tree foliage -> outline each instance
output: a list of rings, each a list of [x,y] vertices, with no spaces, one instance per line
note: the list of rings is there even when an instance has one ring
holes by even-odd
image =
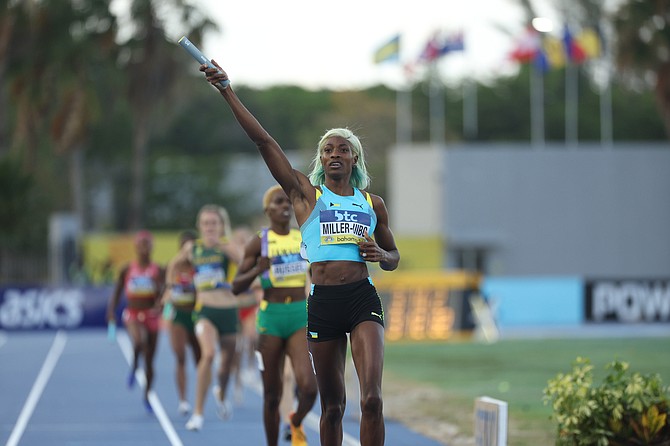
[[[36,192],[36,183],[32,175],[24,172],[20,167],[20,163],[12,157],[0,158],[0,251],[9,248],[33,248],[37,245],[46,243],[46,234],[47,210],[43,202],[44,195]]]
[[[174,42],[168,40],[165,22],[166,18],[161,16],[161,7],[173,13],[171,17],[176,18],[184,33],[193,36],[198,43],[201,34],[215,25],[182,0],[161,1],[155,0],[132,0],[130,9],[133,31],[131,37],[123,46],[125,57],[122,62],[126,75],[126,97],[132,117],[132,167],[129,215],[129,228],[138,230],[145,224],[145,197],[148,145],[154,121],[163,117],[162,106],[171,95],[171,91],[181,70]]]
[[[670,5],[667,0],[629,0],[622,3],[614,16],[613,20],[616,32],[617,62],[624,80],[633,85],[646,86],[653,88],[659,112],[666,129],[666,135],[670,138]]]

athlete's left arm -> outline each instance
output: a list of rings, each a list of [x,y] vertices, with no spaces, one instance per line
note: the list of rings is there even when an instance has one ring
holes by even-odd
[[[163,307],[163,300],[162,298],[166,288],[166,270],[163,266],[159,266],[156,285],[157,287],[157,293],[155,305],[159,307]]]
[[[239,265],[236,275],[232,283],[232,290],[233,294],[237,295],[249,290],[257,276],[269,268],[268,260],[265,256],[265,262],[261,262],[261,238],[257,236],[247,242],[244,253],[244,257]]]
[[[172,285],[171,281],[174,280],[174,272],[176,263],[176,255],[168,263],[166,267],[165,274],[165,282],[163,291],[161,299],[161,304],[164,305],[171,301],[172,288],[171,290]]]
[[[239,267],[241,265],[243,258],[243,249],[237,244],[227,242],[219,244],[220,249],[228,256],[229,260]]]
[[[374,234],[374,241],[370,236],[366,234],[366,241],[359,244],[361,248],[361,255],[365,254],[364,258],[367,261],[379,262],[382,269],[388,271],[392,271],[396,269],[399,263],[400,257],[399,252],[396,246],[393,234],[389,226],[388,212],[382,198],[376,195],[370,194],[372,201],[374,211],[377,217],[377,222]]]

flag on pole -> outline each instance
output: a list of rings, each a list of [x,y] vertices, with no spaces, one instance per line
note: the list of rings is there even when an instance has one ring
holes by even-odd
[[[375,51],[373,59],[376,64],[387,62],[395,62],[399,61],[400,53],[400,35],[398,34],[393,36],[390,40],[382,45]]]
[[[537,51],[533,60],[533,64],[536,70],[540,73],[544,74],[549,71],[551,65],[547,55],[545,51],[540,47]]]
[[[575,63],[581,63],[586,60],[587,56],[584,50],[573,36],[568,26],[564,25],[563,42],[568,60]]]
[[[533,68],[530,74],[530,97],[531,141],[532,146],[539,148],[543,148],[545,141],[544,108],[544,83],[543,76],[550,64],[548,56],[543,48],[543,39],[541,33],[531,26],[528,26],[522,35],[516,40],[514,48],[509,54],[509,58],[520,63],[532,63]]]
[[[463,32],[458,32],[447,37],[444,41],[440,50],[440,55],[444,55],[451,52],[462,51],[465,49]]]
[[[515,46],[509,56],[512,59],[521,63],[527,63],[532,61],[536,58],[537,54],[541,47],[541,37],[538,31],[533,28],[534,27],[529,26],[516,42]]]
[[[565,66],[566,62],[566,58],[564,50],[562,41],[558,38],[551,36],[546,36],[544,40],[543,48],[546,55],[547,60],[551,68],[561,68]]]
[[[531,63],[539,74],[545,74],[552,66],[550,56],[543,44],[543,36],[530,25],[521,37],[516,41],[516,45],[508,57],[520,63]]]
[[[587,58],[591,59],[596,58],[600,56],[602,51],[601,48],[601,39],[598,33],[592,28],[586,28],[579,34],[576,37],[577,44],[581,47]]]
[[[439,58],[441,50],[441,45],[439,39],[438,32],[435,32],[429,39],[421,53],[419,57],[419,61],[431,62]]]
[[[419,60],[423,62],[431,62],[451,52],[462,51],[464,50],[464,37],[462,31],[445,37],[441,37],[439,32],[435,32],[429,39],[419,57]]]

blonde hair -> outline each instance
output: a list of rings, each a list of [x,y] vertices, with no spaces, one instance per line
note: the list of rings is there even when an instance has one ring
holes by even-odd
[[[197,215],[196,222],[196,228],[201,216],[204,212],[211,212],[216,214],[220,219],[222,223],[224,230],[224,236],[228,238],[231,234],[231,225],[229,215],[227,211],[224,207],[218,205],[212,204],[207,204],[201,207]]]
[[[347,140],[349,143],[353,154],[358,157],[358,161],[353,167],[349,183],[352,187],[360,189],[366,189],[370,183],[370,179],[365,162],[364,151],[361,143],[359,139],[352,131],[347,128],[335,128],[327,131],[321,138],[317,146],[316,154],[311,163],[313,167],[309,177],[311,184],[315,186],[319,186],[325,183],[325,172],[321,160],[322,152],[328,139],[332,137],[341,137]]]
[[[283,191],[282,187],[278,185],[274,185],[269,188],[266,191],[263,196],[262,202],[263,204],[263,208],[264,210],[268,208],[271,199],[273,194],[278,191]]]

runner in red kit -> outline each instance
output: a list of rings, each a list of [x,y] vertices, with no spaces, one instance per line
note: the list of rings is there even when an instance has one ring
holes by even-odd
[[[144,391],[144,404],[147,412],[153,412],[148,396],[152,386],[154,374],[153,361],[156,349],[161,316],[160,305],[160,298],[164,286],[165,276],[164,269],[152,261],[153,237],[148,231],[140,231],[135,237],[136,259],[122,269],[108,305],[107,314],[108,322],[116,323],[116,309],[120,301],[122,293],[126,295],[127,305],[123,312],[123,321],[133,344],[133,362],[128,378],[128,385],[131,389],[135,384],[135,373],[138,367],[140,355],[144,355],[144,368],[146,379],[146,385]]]

